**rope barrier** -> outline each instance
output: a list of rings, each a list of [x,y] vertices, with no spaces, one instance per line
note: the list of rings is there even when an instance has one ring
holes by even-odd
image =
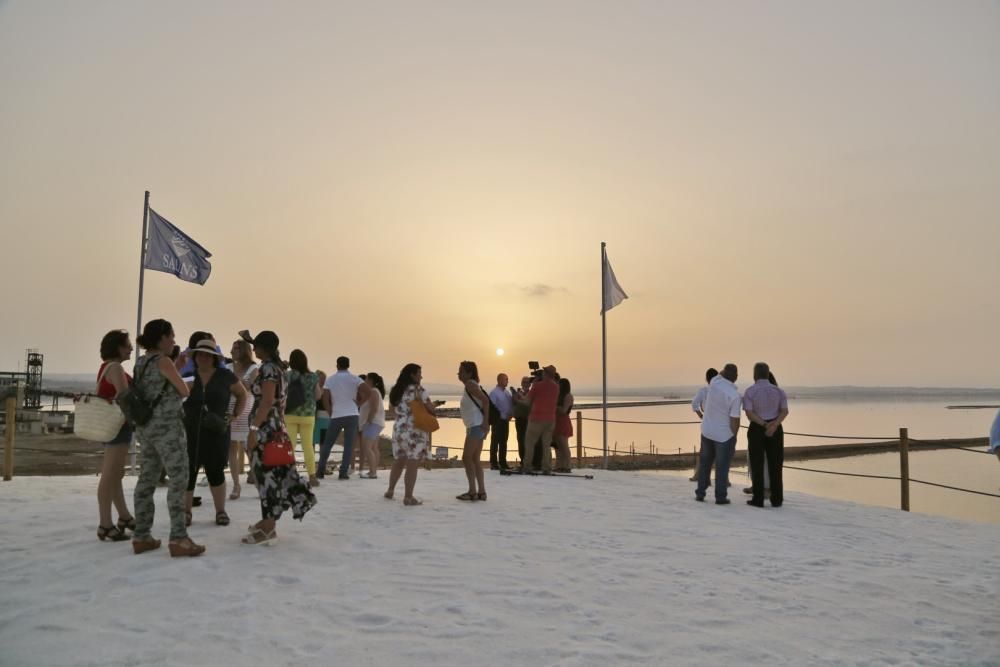
[[[615,420],[607,420],[607,423],[630,424],[655,425],[687,425],[700,424],[700,421],[637,421]],[[595,418],[591,418],[581,417],[581,421],[602,422],[605,420]]]
[[[896,476],[874,475],[855,473],[851,473],[836,471],[821,470],[787,465],[783,465],[782,468],[811,472],[854,477],[890,480],[898,481],[902,478]]]
[[[953,490],[980,495],[998,498],[1000,498],[1000,494],[997,494],[986,492],[967,489],[931,482],[910,478],[909,481],[911,482]]]
[[[973,453],[977,453],[989,455],[993,455],[988,451],[968,448],[957,445],[947,445],[931,441],[919,440],[911,438],[908,440],[913,443],[934,445],[943,449],[951,449],[964,451]]]
[[[783,468],[834,475],[900,481],[901,477],[893,476],[870,475],[855,473],[851,473],[836,471],[821,470],[784,465]],[[997,494],[969,489],[909,478],[909,482],[918,483],[956,491],[991,497],[1000,498],[1000,494]]]
[[[851,436],[833,435],[815,434],[791,432],[785,431],[784,434],[789,435],[805,437],[844,440],[892,441],[898,440],[898,436],[881,437],[877,436]],[[617,420],[607,420],[607,423],[622,424],[663,425],[690,425],[701,424],[701,421],[639,421]],[[604,419],[581,417],[581,421],[604,422]],[[741,425],[740,429],[747,430],[749,426]]]

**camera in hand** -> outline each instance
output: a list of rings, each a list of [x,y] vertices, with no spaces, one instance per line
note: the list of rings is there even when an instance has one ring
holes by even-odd
[[[535,382],[540,381],[543,375],[543,371],[538,361],[529,361],[528,364],[529,372],[529,376],[533,379],[530,381]]]

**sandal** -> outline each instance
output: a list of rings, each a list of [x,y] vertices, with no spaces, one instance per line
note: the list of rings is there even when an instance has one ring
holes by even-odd
[[[478,498],[478,494],[474,493],[467,492],[456,496],[456,499],[463,501],[476,501]]]
[[[228,526],[230,523],[230,519],[228,515],[225,511],[221,511],[216,513],[215,521],[216,525],[223,526]]]
[[[240,498],[241,492],[241,488],[239,484],[235,484],[232,491],[229,495],[229,500],[236,500]]]
[[[117,522],[117,527],[120,532],[125,532],[126,529],[134,533],[136,528],[135,517],[131,517],[127,519],[119,518]]]
[[[278,540],[275,531],[267,532],[257,527],[249,526],[250,529],[247,535],[242,538],[242,543],[246,544],[257,545],[259,544],[268,545]]]
[[[168,548],[171,557],[195,557],[201,555],[205,550],[205,546],[196,544],[189,537],[185,537],[178,540],[172,540],[168,542]]]
[[[486,501],[487,499],[487,494],[484,492],[482,492],[477,495],[477,499],[480,501]]]
[[[411,497],[407,498],[404,498],[403,503],[406,506],[418,506],[423,504],[423,501],[415,497]]]
[[[97,531],[97,536],[99,540],[104,541],[109,540],[113,542],[122,541],[129,539],[127,535],[120,529],[116,526],[104,527],[100,525]]]

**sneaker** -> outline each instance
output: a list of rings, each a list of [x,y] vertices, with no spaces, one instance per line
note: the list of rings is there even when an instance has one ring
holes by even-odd
[[[765,507],[763,502],[758,503],[751,499],[746,501],[747,505],[753,506],[756,507],[761,508]]]
[[[698,502],[704,502],[705,500],[705,496],[696,496],[695,499]]]
[[[721,499],[717,499],[714,504],[721,505],[726,505],[731,503],[731,502],[728,498],[725,498]]]
[[[339,475],[339,479],[341,480],[345,480],[350,479],[350,477],[349,473],[340,473]]]

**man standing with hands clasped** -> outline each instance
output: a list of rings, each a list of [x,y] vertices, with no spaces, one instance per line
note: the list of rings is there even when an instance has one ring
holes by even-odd
[[[781,423],[788,414],[787,397],[784,391],[769,381],[770,366],[762,361],[754,365],[754,385],[746,390],[742,404],[750,421],[748,429],[748,454],[751,472],[752,498],[746,502],[754,507],[763,507],[765,484],[764,477],[765,455],[770,483],[770,500],[772,507],[780,507],[783,501],[782,467],[783,463],[783,431]]]
[[[735,449],[736,437],[740,424],[741,398],[735,385],[738,375],[737,367],[733,364],[726,364],[721,373],[711,380],[704,404],[704,414],[701,426],[701,446],[698,481],[696,492],[696,500],[703,501],[710,481],[711,469],[714,462],[716,469],[715,490],[716,504],[725,505],[731,502],[727,496],[729,481],[728,476],[730,464]]]
[[[499,418],[491,424],[490,459],[491,470],[508,470],[507,455],[507,447],[509,435],[509,423],[514,411],[513,399],[507,388],[509,380],[507,374],[501,373],[497,376],[497,386],[489,393],[489,398],[495,407]]]

